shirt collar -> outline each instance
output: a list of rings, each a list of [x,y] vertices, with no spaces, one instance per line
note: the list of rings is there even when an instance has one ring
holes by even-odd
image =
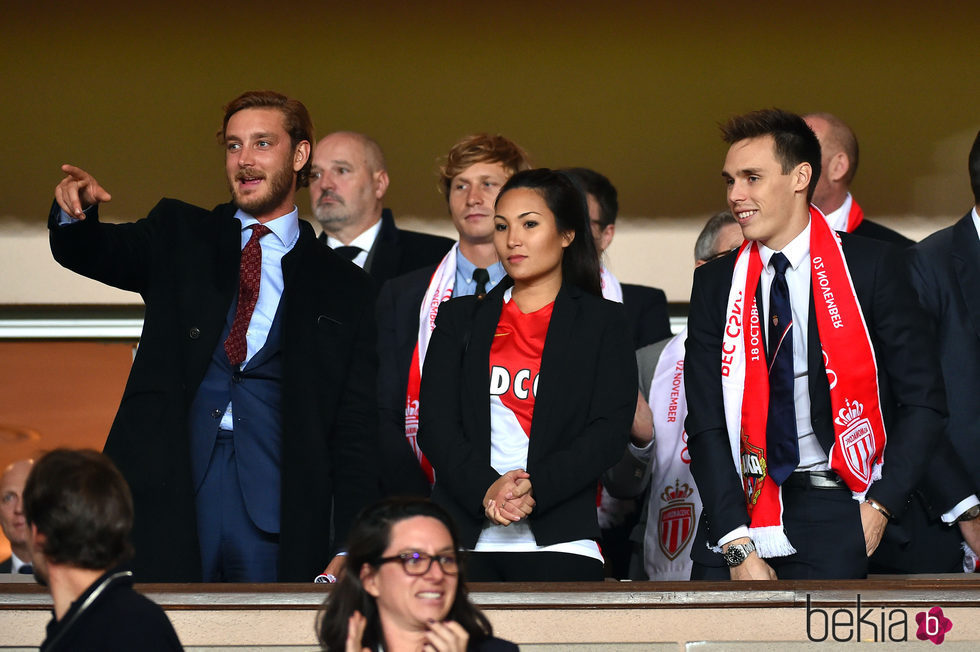
[[[286,248],[290,250],[299,238],[298,207],[294,206],[291,212],[264,223]],[[256,218],[239,209],[235,212],[235,217],[242,223],[242,231],[254,224],[260,223]]]
[[[839,231],[846,231],[851,208],[853,201],[851,194],[848,192],[843,204],[836,210],[825,215],[827,221],[832,230]]]
[[[975,206],[972,210],[972,215],[973,223],[978,233],[978,237],[980,237],[980,213],[979,215],[977,209]]]
[[[468,283],[473,281],[473,273],[477,267],[464,256],[461,251],[457,250],[457,262],[456,260],[457,271]],[[502,280],[506,273],[501,263],[499,261],[487,268],[490,279],[490,285],[494,286]]]
[[[22,560],[11,550],[11,572],[15,574],[19,572],[20,568],[28,563]]]
[[[381,220],[377,220],[374,224],[351,241],[350,246],[355,246],[359,248],[363,251],[371,251],[381,226]],[[343,242],[327,234],[326,238],[328,246],[333,249],[341,246],[345,246]]]
[[[797,269],[807,258],[809,254],[810,240],[810,231],[811,225],[809,219],[803,231],[787,244],[781,251],[785,256],[789,262],[792,269]],[[777,252],[760,243],[760,256],[765,267],[768,268],[771,257]]]

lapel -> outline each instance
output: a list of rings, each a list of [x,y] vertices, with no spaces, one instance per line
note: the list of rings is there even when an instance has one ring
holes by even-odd
[[[541,446],[547,447],[547,438],[557,435],[556,429],[553,425],[555,408],[561,405],[563,397],[567,394],[564,389],[566,381],[575,382],[576,375],[582,371],[575,368],[576,357],[569,354],[574,348],[575,325],[579,320],[581,289],[571,284],[563,284],[556,298],[544,345],[540,369],[540,377],[544,380],[539,384],[532,421],[528,455],[529,464],[535,457],[534,451]]]
[[[231,203],[218,206],[210,213],[202,209],[200,219],[209,226],[198,231],[201,242],[193,243],[189,250],[192,259],[185,258],[179,262],[179,273],[189,276],[181,282],[182,321],[185,329],[197,328],[205,336],[191,341],[191,346],[182,349],[187,356],[189,387],[196,388],[206,372],[212,353],[217,345],[237,296],[241,248],[241,223],[234,218],[235,208]]]
[[[310,254],[315,247],[328,248],[326,244],[317,241],[312,226],[304,220],[299,220],[300,235],[294,247],[282,257],[281,264],[283,272],[283,291],[277,313],[277,319],[281,317],[281,337],[291,332],[302,314],[302,302],[313,298],[314,293],[307,290],[315,280],[316,272],[309,268]]]
[[[213,275],[214,285],[200,282],[189,284],[190,304],[207,313],[203,320],[204,323],[223,323],[233,302],[237,297],[241,251],[241,224],[234,216],[236,210],[233,204],[222,204],[213,210],[215,232],[210,236],[214,238],[215,253]]]
[[[955,274],[952,282],[957,286],[967,309],[974,332],[980,337],[980,239],[974,226],[971,212],[953,226],[952,259],[952,264]]]
[[[380,229],[366,261],[366,270],[377,283],[381,279],[386,279],[397,276],[399,262],[397,254],[398,230],[394,222],[393,215],[390,209],[385,208],[382,212]]]
[[[502,309],[504,291],[510,284],[510,278],[505,278],[482,300],[473,299],[473,317],[463,322],[470,331],[463,334],[464,348],[462,352],[464,369],[462,382],[467,383],[463,390],[462,396],[469,396],[475,399],[471,405],[462,407],[477,420],[473,432],[489,441],[490,435],[490,413],[488,395],[490,384],[489,357],[492,344]],[[489,454],[489,446],[483,449]]]

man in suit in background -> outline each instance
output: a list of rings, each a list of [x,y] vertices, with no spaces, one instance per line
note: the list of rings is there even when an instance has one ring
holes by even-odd
[[[634,347],[636,349],[671,336],[668,308],[665,293],[660,288],[631,284],[621,284],[606,266],[602,264],[601,271],[603,298],[623,303],[631,328]],[[613,241],[618,213],[618,192],[606,176],[587,168],[570,168],[565,171],[577,179],[585,190],[593,235],[600,258]]]
[[[636,350],[640,395],[626,453],[618,464],[603,475],[604,488],[617,498],[645,497],[639,520],[629,536],[630,556],[627,577],[633,580],[689,580],[691,573],[691,552],[693,537],[701,511],[701,500],[690,472],[690,460],[683,426],[686,409],[683,381],[684,343],[688,334],[686,328],[674,336]],[[694,248],[695,268],[728,254],[743,243],[742,231],[732,214],[727,210],[711,216],[699,235]]]
[[[16,461],[7,466],[0,477],[0,528],[10,544],[12,556],[0,561],[0,573],[19,573],[28,574],[32,572],[32,558],[28,538],[28,530],[23,509],[23,493],[26,480],[33,465],[33,460],[28,459]]]
[[[917,549],[918,537],[910,544],[920,565],[942,554],[954,567],[960,556],[957,544],[961,536],[971,549],[966,567],[973,571],[980,550],[980,510],[975,499],[964,502],[964,496],[980,488],[980,389],[980,276],[980,131],[969,154],[968,169],[975,202],[974,207],[954,225],[941,230],[909,249],[912,281],[922,305],[935,321],[938,331],[938,344],[949,412],[945,433],[948,437],[932,460],[927,476],[940,482],[923,483],[920,493],[930,521],[920,527],[931,534],[929,550]]]
[[[618,192],[607,177],[591,169],[577,167],[563,170],[572,177],[585,192],[592,234],[600,260],[600,273],[603,298],[623,304],[630,328],[630,335],[634,350],[672,336],[665,293],[659,288],[621,283],[602,261],[603,254],[612,242],[615,232],[615,224],[618,213]],[[602,534],[601,543],[608,573],[613,577],[624,578],[628,573],[630,550],[628,538],[639,517],[635,501],[616,499],[603,487],[599,497],[598,517]]]
[[[364,134],[342,131],[330,134],[319,141],[313,151],[310,181],[310,193],[313,212],[323,229],[320,239],[330,247],[368,272],[378,288],[389,279],[419,268],[438,263],[453,244],[449,238],[397,229],[391,210],[383,208],[383,198],[390,183],[383,153],[377,142]]]
[[[943,388],[928,320],[917,305],[900,250],[886,244],[835,232],[808,206],[821,171],[820,146],[814,133],[800,117],[774,108],[735,117],[721,129],[730,147],[723,168],[730,208],[749,243],[736,252],[695,270],[684,371],[688,410],[686,422],[691,465],[704,508],[695,546],[692,579],[823,579],[863,577],[889,518],[900,517],[942,430],[945,413]]]
[[[383,495],[428,495],[430,491],[431,471],[415,440],[418,424],[418,395],[425,352],[440,304],[452,297],[487,294],[506,275],[493,246],[495,200],[501,187],[515,172],[531,168],[527,154],[514,142],[500,135],[476,134],[465,137],[452,146],[440,171],[440,180],[450,216],[459,235],[459,243],[447,253],[439,264],[419,269],[389,281],[380,289],[377,306],[379,368],[378,393],[380,413],[380,468]]]
[[[818,112],[804,115],[804,119],[816,135],[821,145],[821,174],[814,191],[812,203],[823,212],[832,229],[888,242],[904,247],[914,244],[912,240],[889,228],[865,218],[862,209],[850,193],[849,188],[857,172],[859,157],[858,141],[850,127],[831,113]]]
[[[365,273],[317,241],[312,226],[298,219],[294,193],[308,182],[314,126],[301,102],[270,91],[249,91],[227,104],[219,139],[225,150],[226,173],[232,201],[209,211],[174,200],[162,200],[145,219],[126,224],[106,224],[98,220],[98,204],[112,198],[88,172],[66,165],[48,221],[52,252],[61,265],[109,285],[140,293],[146,305],[142,338],[105,450],[129,481],[135,504],[135,567],[143,581],[310,581],[326,565],[336,575],[344,562],[336,553],[358,511],[376,497],[376,358],[372,283]]]

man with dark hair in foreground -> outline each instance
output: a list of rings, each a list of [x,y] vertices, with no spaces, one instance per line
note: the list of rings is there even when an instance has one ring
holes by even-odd
[[[688,415],[685,423],[693,473],[703,502],[703,513],[694,550],[693,579],[837,579],[864,577],[889,519],[901,517],[943,427],[946,404],[929,322],[916,301],[901,250],[888,244],[833,231],[810,202],[821,171],[821,150],[815,134],[799,116],[774,109],[734,117],[722,130],[729,148],[722,172],[730,208],[749,243],[736,254],[703,265],[695,271],[684,370]]]
[[[53,614],[41,652],[53,652],[57,650],[151,651],[181,650],[182,646],[171,624],[160,607],[133,589],[133,573],[120,566],[133,555],[129,537],[133,521],[133,504],[129,489],[121,475],[106,457],[94,451],[58,449],[45,455],[36,463],[29,476],[24,490],[24,506],[37,581],[50,589],[54,605]]]

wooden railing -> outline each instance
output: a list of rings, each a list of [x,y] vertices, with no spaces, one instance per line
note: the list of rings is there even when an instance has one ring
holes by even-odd
[[[778,650],[824,642],[831,649],[843,642],[917,642],[918,615],[938,606],[953,625],[945,640],[980,645],[980,577],[952,576],[875,578],[861,581],[787,581],[732,583],[684,582],[657,583],[651,582],[472,584],[472,600],[488,614],[499,636],[518,642],[526,650],[559,650],[587,644],[589,650],[682,649],[697,642],[700,649],[734,649],[741,643],[779,643]],[[136,587],[165,608],[186,647],[206,649],[211,646],[251,646],[316,649],[314,622],[317,611],[329,592],[328,585],[298,584],[251,585],[147,584]],[[36,646],[43,636],[44,626],[50,616],[50,601],[44,589],[33,584],[0,584],[0,644],[7,646]]]

